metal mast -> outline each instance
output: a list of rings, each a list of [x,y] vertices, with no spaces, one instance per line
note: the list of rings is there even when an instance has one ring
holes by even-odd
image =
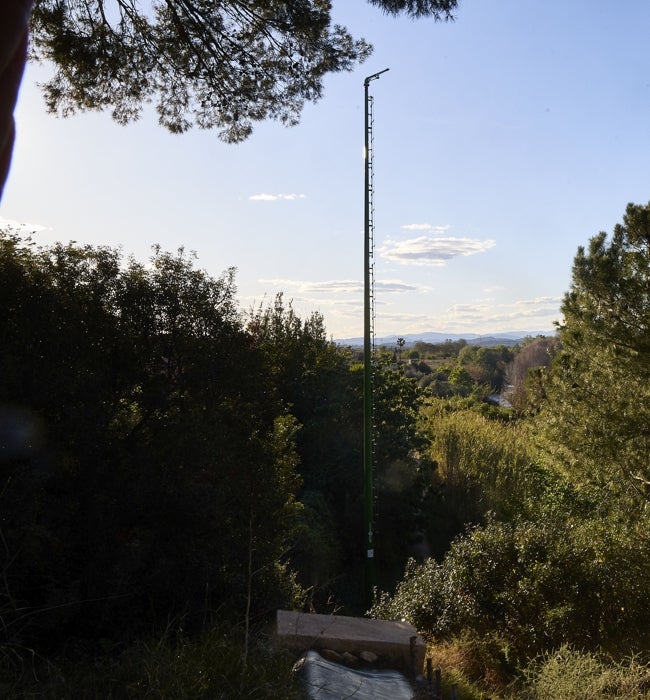
[[[364,451],[364,510],[366,534],[366,591],[368,604],[372,603],[373,592],[376,582],[374,558],[374,493],[373,476],[374,466],[373,385],[374,341],[374,217],[373,184],[373,115],[372,111],[373,99],[369,94],[369,83],[388,70],[388,68],[365,78],[364,82],[365,102],[365,140],[364,157],[365,173],[364,196]]]

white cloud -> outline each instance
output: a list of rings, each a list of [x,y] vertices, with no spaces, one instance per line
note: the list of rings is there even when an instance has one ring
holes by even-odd
[[[397,280],[376,280],[374,286],[376,292],[383,293],[401,293],[417,291],[425,291],[417,285],[407,283]]]
[[[306,198],[306,194],[295,194],[297,193],[283,194],[282,193],[276,194],[260,193],[249,196],[249,200],[254,201],[293,201],[298,199],[302,199]]]
[[[277,288],[284,289],[294,289],[303,294],[363,294],[363,282],[356,280],[332,280],[319,282],[279,279],[260,279],[259,284],[270,284]],[[398,280],[383,280],[375,282],[375,291],[381,293],[401,293],[418,291],[420,287]]]
[[[535,308],[539,308],[544,306],[549,305],[553,307],[558,307],[562,298],[556,297],[545,296],[543,297],[537,297],[533,299],[527,300],[521,300],[515,303],[519,306],[524,307],[531,306]]]
[[[490,335],[499,332],[553,332],[555,321],[561,320],[560,308],[562,296],[542,296],[505,301],[502,296],[498,301],[487,296],[447,304],[433,311],[432,304],[422,308],[421,301],[432,288],[398,279],[376,281],[376,337],[436,331],[440,332]],[[359,337],[363,334],[363,286],[360,280],[349,279],[316,281],[274,278],[257,280],[265,291],[266,304],[276,291],[284,291],[286,300],[291,300],[295,311],[302,317],[306,318],[316,310],[324,315],[328,331],[338,338]],[[253,307],[259,305],[259,297],[241,300]]]
[[[405,230],[412,231],[426,231],[434,233],[443,233],[452,227],[449,225],[432,225],[428,223],[415,223],[413,224],[408,224],[400,226],[400,228]]]
[[[447,329],[451,332],[466,330],[477,333],[499,331],[518,330],[525,328],[532,330],[545,329],[551,330],[554,322],[560,318],[559,308],[561,301],[559,297],[538,297],[540,298],[518,300],[510,303],[495,304],[482,300],[471,303],[457,304],[451,306],[441,316],[436,325]]]
[[[23,233],[35,233],[40,231],[49,230],[46,226],[39,224],[27,222],[21,222],[16,220],[8,219],[0,216],[0,228],[9,229]]]
[[[549,332],[554,331],[554,322],[562,319],[559,309],[562,298],[548,296],[496,304],[490,299],[479,299],[463,303],[453,304],[434,314],[423,314],[408,310],[402,311],[392,302],[377,315],[377,336],[383,336],[408,333],[440,332],[478,334],[488,335],[500,332],[534,332],[538,331]]]
[[[490,239],[484,240],[450,237],[436,238],[425,236],[399,241],[388,239],[380,249],[381,256],[388,260],[406,265],[417,265],[444,266],[446,262],[456,257],[468,256],[484,252],[496,245],[495,241]]]
[[[363,288],[362,284],[355,280],[335,280],[318,282],[290,279],[261,279],[257,281],[264,285],[271,285],[276,288],[287,290],[288,289],[294,289],[301,293],[355,293]]]

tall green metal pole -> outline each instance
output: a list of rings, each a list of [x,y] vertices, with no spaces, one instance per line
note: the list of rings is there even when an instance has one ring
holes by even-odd
[[[364,160],[365,169],[364,200],[364,448],[363,452],[364,462],[364,516],[366,532],[366,565],[365,569],[367,604],[371,605],[376,579],[374,552],[373,452],[373,427],[372,423],[373,409],[371,322],[371,256],[373,252],[371,245],[371,173],[370,142],[369,83],[388,70],[386,69],[365,78],[364,82],[365,104],[365,137]]]

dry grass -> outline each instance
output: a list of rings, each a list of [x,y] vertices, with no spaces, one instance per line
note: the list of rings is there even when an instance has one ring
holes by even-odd
[[[514,670],[508,665],[498,644],[491,640],[479,639],[478,635],[466,634],[455,639],[429,643],[427,647],[427,656],[432,659],[433,667],[442,669],[443,686],[457,685],[459,700],[478,700],[503,697],[507,687],[512,682]]]

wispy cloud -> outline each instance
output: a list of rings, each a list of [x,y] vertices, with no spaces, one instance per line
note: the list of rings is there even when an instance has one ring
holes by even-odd
[[[357,294],[363,292],[363,282],[358,280],[333,280],[317,282],[297,280],[279,279],[260,279],[259,284],[269,284],[284,290],[293,289],[302,294],[347,294],[352,293]],[[382,293],[401,293],[419,291],[419,286],[397,280],[383,280],[375,282],[375,291]]]
[[[376,280],[374,284],[375,291],[381,293],[402,293],[416,291],[423,291],[423,287],[407,283],[397,280]]]
[[[443,233],[452,227],[449,225],[432,225],[428,223],[415,223],[411,224],[407,224],[400,226],[401,229],[411,231],[427,231],[433,233]]]
[[[522,300],[515,302],[516,305],[525,308],[527,307],[540,308],[544,306],[550,306],[557,308],[561,301],[561,297],[542,296],[544,297],[538,297],[528,300]]]
[[[284,194],[281,193],[277,194],[260,193],[249,196],[249,200],[254,201],[264,201],[268,202],[275,201],[293,201],[306,198],[306,194],[298,194],[294,193]]]
[[[454,333],[468,333],[487,334],[512,331],[553,331],[554,323],[562,318],[559,310],[561,298],[549,296],[518,300],[504,303],[496,303],[488,299],[478,299],[465,303],[453,304],[433,315],[420,314],[396,309],[394,303],[388,304],[377,317],[377,332],[379,336],[398,334],[436,331]]]
[[[559,306],[562,300],[558,297],[540,297],[529,299],[518,300],[510,303],[496,304],[481,300],[471,303],[451,305],[442,316],[440,326],[451,329],[474,329],[479,333],[484,328],[507,330],[530,326],[531,324],[551,328],[554,321],[560,318]]]
[[[379,250],[382,257],[390,261],[408,265],[444,266],[450,259],[482,253],[496,245],[495,241],[491,239],[482,240],[463,237],[442,237],[420,236],[420,237],[399,241],[388,239]]]
[[[561,296],[543,296],[498,303],[488,298],[478,298],[465,303],[452,304],[433,313],[420,313],[402,300],[411,298],[401,296],[401,292],[425,293],[431,289],[396,280],[377,283],[377,310],[376,329],[378,337],[398,334],[436,331],[454,333],[483,334],[512,331],[553,331],[555,321],[561,320]],[[336,280],[320,282],[280,279],[257,280],[266,287],[269,296],[276,290],[282,290],[292,301],[297,312],[305,318],[316,309],[325,315],[327,325],[338,338],[356,337],[362,335],[362,320],[363,307],[362,284],[355,280]],[[259,298],[252,297],[242,300],[255,308],[259,303]]]

